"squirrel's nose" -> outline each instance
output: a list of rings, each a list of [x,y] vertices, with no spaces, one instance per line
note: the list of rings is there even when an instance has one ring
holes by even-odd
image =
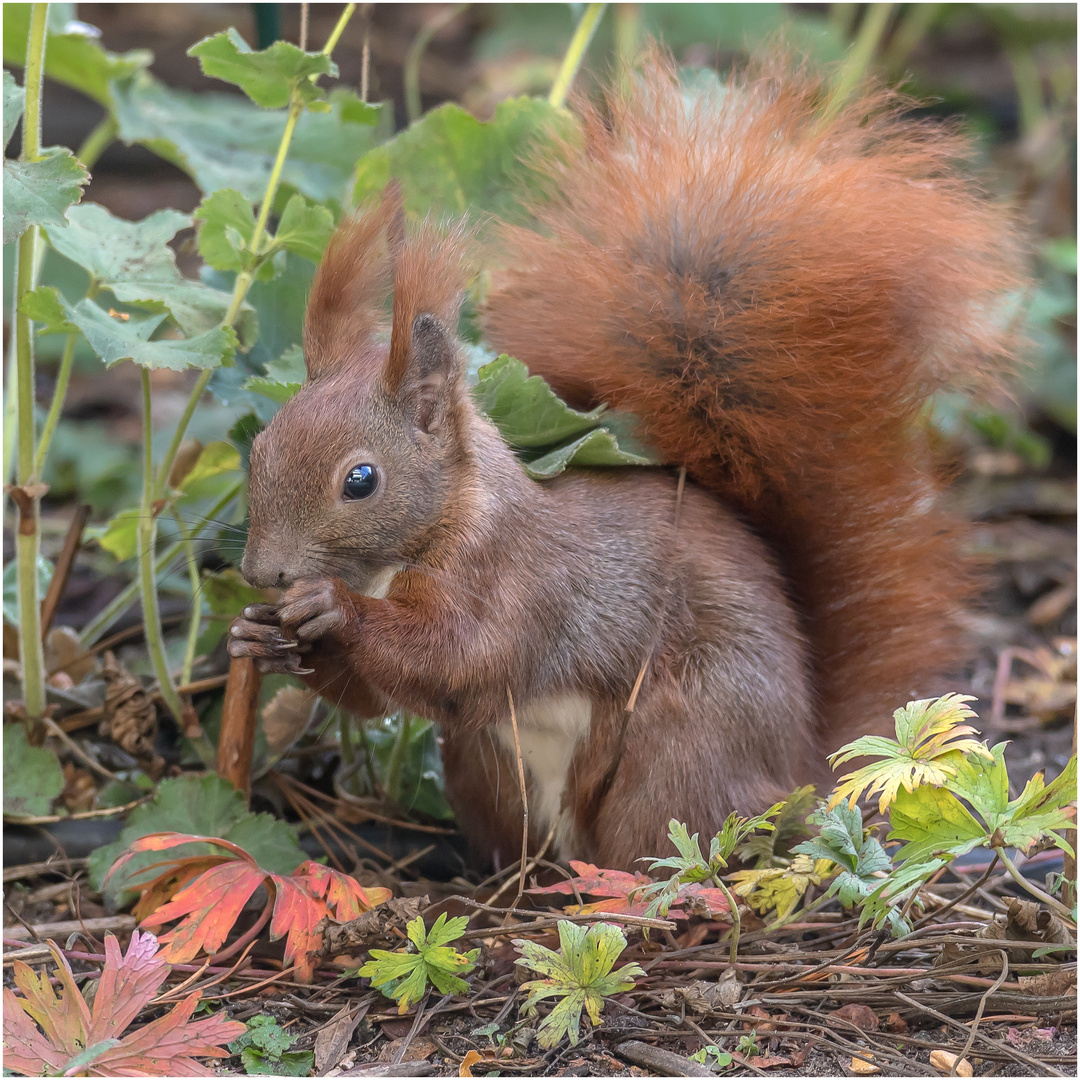
[[[282,567],[280,563],[263,557],[251,549],[250,545],[245,550],[240,569],[243,576],[248,583],[257,588],[283,588],[290,584],[292,579],[286,569]]]

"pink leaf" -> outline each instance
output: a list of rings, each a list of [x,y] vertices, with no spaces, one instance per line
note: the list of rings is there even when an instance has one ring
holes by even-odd
[[[158,988],[169,974],[169,966],[158,953],[158,942],[153,934],[134,931],[126,954],[122,957],[117,939],[110,934],[105,941],[106,961],[94,1000],[91,1025],[86,1041],[88,1047],[108,1039],[118,1038],[153,998]]]

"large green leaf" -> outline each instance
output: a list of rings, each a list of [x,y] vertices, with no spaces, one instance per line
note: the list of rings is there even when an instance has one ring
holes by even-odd
[[[480,409],[498,428],[504,439],[519,451],[525,469],[536,480],[550,479],[570,467],[642,466],[659,464],[660,460],[634,437],[631,419],[623,414],[608,412],[603,405],[586,413],[575,410],[562,401],[541,377],[531,375],[520,361],[504,355],[479,369],[473,391],[474,399]]]
[[[529,375],[528,370],[522,362],[504,354],[480,369],[473,394],[476,404],[496,425],[507,442],[518,448],[533,449],[547,447],[580,436],[597,428],[607,408],[602,405],[588,412],[575,410],[562,401],[541,377]]]
[[[233,329],[219,327],[188,339],[167,339],[149,340],[165,318],[164,313],[139,316],[108,312],[89,299],[83,299],[73,306],[53,287],[39,287],[24,298],[21,310],[36,322],[44,324],[41,333],[70,333],[74,328],[80,330],[90,345],[108,367],[121,360],[131,360],[147,368],[164,368],[180,371],[190,367],[217,368],[232,357],[237,347],[237,338]]]
[[[32,816],[42,816],[50,813],[53,801],[64,789],[63,773],[56,755],[49,750],[29,745],[24,724],[17,723],[4,723],[3,736],[3,809],[5,814]]]
[[[82,197],[82,187],[89,179],[89,174],[66,147],[52,147],[45,150],[43,157],[35,161],[5,160],[3,170],[3,240],[5,244],[13,242],[31,225],[43,225],[61,230],[67,226],[65,210]]]
[[[189,174],[205,194],[231,187],[253,203],[262,198],[287,120],[283,112],[265,111],[243,98],[221,94],[196,94],[166,87],[144,71],[132,78],[112,84],[120,138],[127,143],[144,145]],[[355,162],[383,137],[384,109],[361,104],[351,92],[339,89],[330,93],[331,112],[301,114],[283,170],[283,184],[319,203],[343,203]]]
[[[392,177],[401,181],[406,210],[420,217],[430,212],[444,216],[481,215],[491,213],[507,219],[520,218],[523,190],[537,183],[523,158],[543,150],[554,132],[565,133],[574,122],[570,115],[537,98],[522,97],[500,102],[491,121],[481,122],[456,104],[446,104],[434,109],[389,142],[365,155],[357,164],[353,198],[358,204],[379,194]]]
[[[327,54],[306,52],[288,42],[279,40],[263,51],[253,51],[234,28],[202,40],[188,50],[188,55],[198,58],[205,74],[240,87],[256,104],[266,108],[281,108],[288,104],[293,88],[299,89],[303,101],[314,101],[322,95],[311,81],[309,76],[325,74],[336,78],[337,68]]]
[[[5,151],[22,115],[25,101],[25,90],[17,84],[12,74],[5,69],[3,73],[3,122],[4,144]]]
[[[137,222],[116,218],[101,205],[89,203],[69,208],[67,229],[49,232],[50,242],[57,251],[86,270],[99,285],[109,289],[119,301],[160,311],[164,307],[188,337],[195,337],[213,329],[221,322],[230,304],[230,294],[207,287],[200,281],[183,278],[176,265],[174,253],[167,243],[177,232],[192,225],[190,216],[171,209],[158,211]],[[244,337],[250,341],[254,336],[254,315],[249,309],[247,318],[240,320]]]
[[[59,32],[50,25],[45,56],[45,73],[47,77],[84,93],[106,107],[110,104],[110,81],[132,76],[152,63],[153,54],[147,50],[134,50],[120,55],[104,50],[95,39],[93,28],[84,29],[85,23],[69,23]],[[3,62],[20,66],[24,64],[28,38],[31,5],[5,3],[3,11]]]

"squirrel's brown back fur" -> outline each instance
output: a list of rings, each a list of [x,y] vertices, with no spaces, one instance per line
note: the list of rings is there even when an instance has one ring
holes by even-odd
[[[549,200],[536,206],[537,229],[504,228],[505,266],[488,298],[486,326],[489,338],[578,404],[605,401],[635,413],[658,451],[738,511],[768,540],[780,560],[813,650],[823,751],[829,752],[861,732],[887,726],[892,708],[928,689],[928,677],[958,660],[957,609],[971,589],[957,549],[957,524],[942,507],[917,417],[935,390],[994,376],[1008,351],[998,298],[1015,283],[1016,248],[1006,215],[980,196],[957,168],[967,144],[938,125],[907,121],[890,95],[869,92],[822,121],[823,84],[808,76],[767,69],[733,81],[724,94],[690,102],[667,63],[655,58],[629,99],[611,91],[600,106],[578,101],[585,136],[537,167],[546,174]]]

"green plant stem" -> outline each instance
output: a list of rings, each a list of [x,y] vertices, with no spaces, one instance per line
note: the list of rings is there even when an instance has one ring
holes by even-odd
[[[938,3],[912,3],[906,5],[899,23],[882,58],[882,65],[890,81],[900,78],[904,73],[904,68],[911,54],[937,18],[942,5]]]
[[[180,684],[185,685],[191,682],[195,654],[202,614],[202,596],[193,535],[194,529],[190,534],[178,512],[174,507],[172,512],[178,527],[192,591],[192,609],[184,658],[180,678]]]
[[[402,784],[401,777],[406,750],[411,732],[411,716],[406,714],[401,717],[399,730],[388,761],[385,785],[386,796],[393,804],[399,804]]]
[[[825,123],[835,117],[864,77],[871,61],[877,50],[895,6],[894,2],[869,5],[853,45],[840,73],[839,79],[828,100],[822,114],[821,122]]]
[[[23,700],[28,716],[35,720],[44,715],[46,705],[37,566],[40,549],[40,491],[32,493],[36,482],[34,436],[35,372],[31,321],[21,310],[23,298],[34,288],[37,268],[37,226],[31,226],[20,236],[17,248],[15,335],[16,371],[17,479],[20,489],[16,545],[16,565]],[[23,126],[22,161],[32,161],[40,158],[40,124],[47,14],[48,4],[32,4],[30,27],[25,66],[25,107]]]
[[[80,643],[84,649],[93,645],[102,635],[127,609],[136,597],[139,589],[139,579],[137,578],[125,587],[80,633]],[[207,513],[207,523],[217,516],[239,494],[243,481],[238,479]],[[182,541],[176,541],[163,551],[155,560],[155,579],[163,573],[182,549]],[[193,540],[198,539],[204,525],[193,536]]]
[[[137,555],[139,563],[140,587],[147,647],[158,683],[162,700],[182,728],[186,730],[185,708],[171,679],[165,655],[161,623],[157,600],[154,558],[156,535],[156,512],[154,502],[154,479],[152,453],[152,406],[149,371],[142,367],[141,374],[143,397],[143,431],[144,453],[142,494],[137,535]]]
[[[89,134],[78,149],[76,156],[88,171],[92,169],[103,152],[115,139],[118,129],[118,123],[114,114],[109,112]]]
[[[356,8],[356,3],[348,3],[342,13],[330,34],[322,50],[323,54],[328,56],[332,53],[338,42],[344,30]]]
[[[563,108],[567,96],[600,20],[606,8],[606,3],[590,3],[579,22],[549,95],[549,103],[556,108]]]
[[[73,364],[74,354],[79,334],[69,334],[66,339],[49,410],[38,443],[35,460],[35,471],[38,476],[43,475],[49,448],[65,402]],[[100,286],[96,280],[92,280],[86,295],[86,299],[94,299]]]
[[[1002,847],[996,847],[992,849],[998,856],[1009,874],[1018,885],[1047,906],[1070,924],[1074,926],[1073,913],[1064,905],[1023,876]]]
[[[732,924],[730,932],[729,959],[730,964],[734,965],[737,961],[738,947],[741,934],[741,920],[736,899],[717,874],[713,874],[712,879],[714,883],[721,891],[728,902],[732,920]]]
[[[469,7],[469,3],[460,3],[438,11],[435,16],[423,24],[410,46],[403,65],[403,77],[407,120],[410,125],[422,115],[422,106],[420,92],[419,67],[423,54],[435,35]]]

